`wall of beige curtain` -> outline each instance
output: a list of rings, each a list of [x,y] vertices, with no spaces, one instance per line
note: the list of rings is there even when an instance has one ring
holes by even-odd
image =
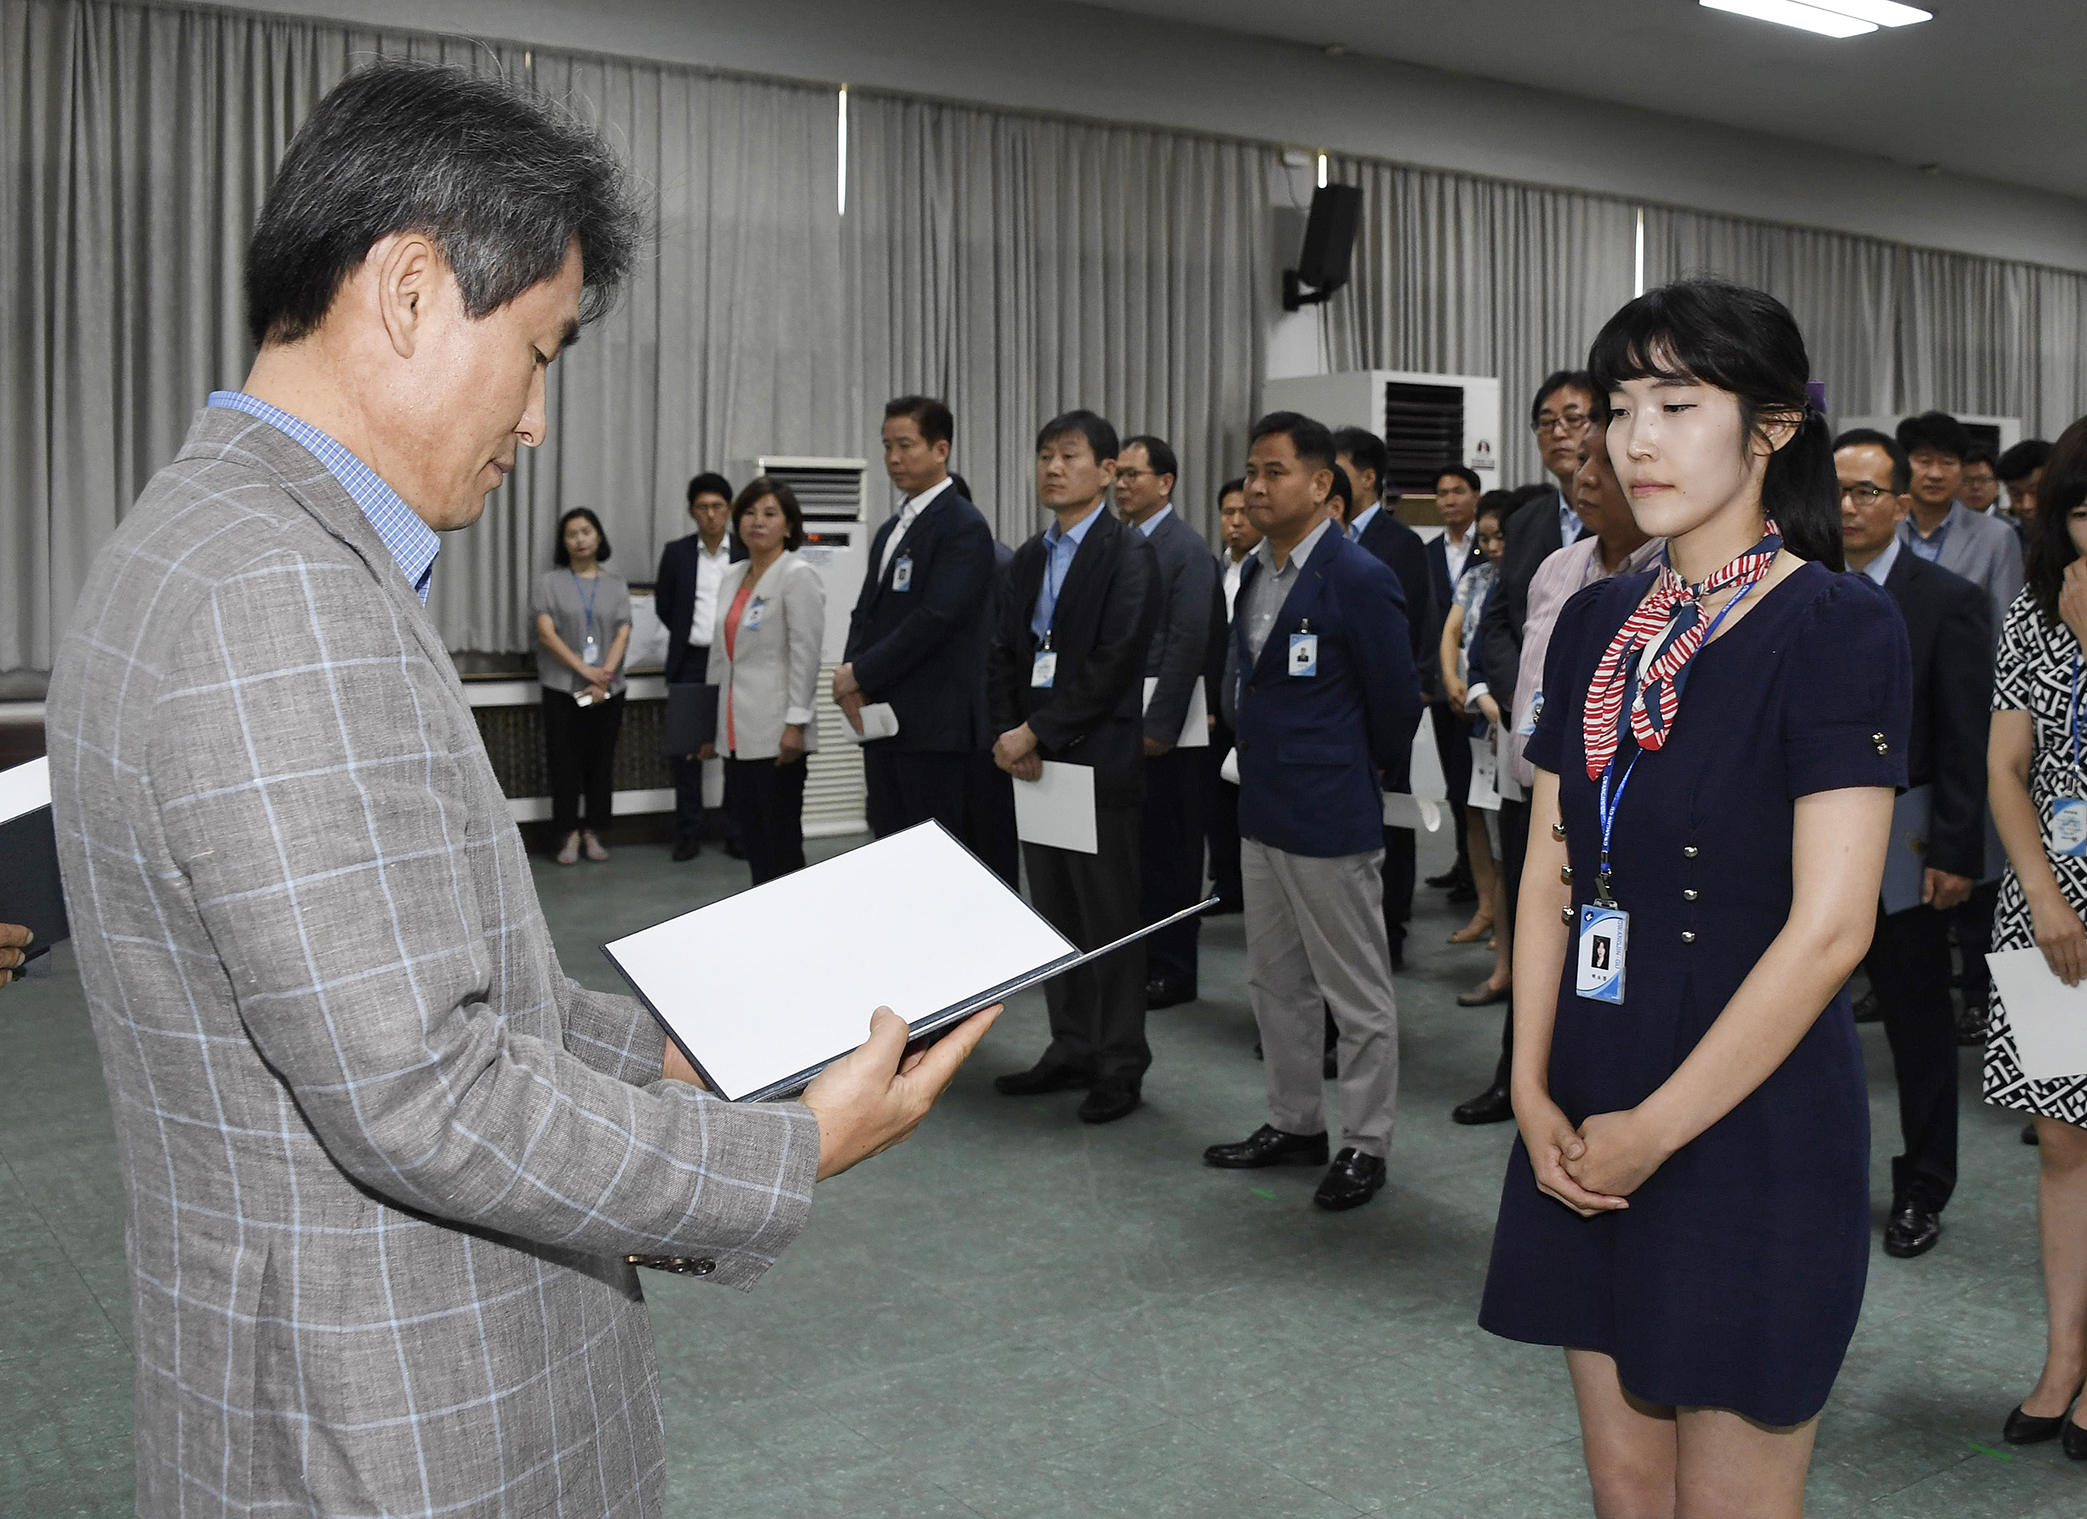
[[[1329,178],[1364,189],[1363,214],[1350,285],[1323,308],[1332,366],[1498,376],[1502,383],[1503,482],[1513,485],[1542,479],[1539,455],[1526,420],[1530,397],[1547,373],[1581,366],[1599,326],[1631,296],[1635,209],[1625,201],[1360,160],[1340,159],[1329,164]]]
[[[1003,541],[1017,544],[1044,524],[1034,494],[1033,437],[1042,420],[1077,405],[1101,412],[1126,436],[1144,432],[1167,438],[1181,458],[1176,507],[1200,528],[1215,532],[1215,488],[1238,470],[1264,367],[1264,337],[1278,294],[1268,254],[1266,185],[1279,153],[1263,146],[874,95],[851,97],[851,183],[846,232],[850,316],[867,427],[875,430],[885,398],[914,391],[948,396],[958,419],[953,457]]]

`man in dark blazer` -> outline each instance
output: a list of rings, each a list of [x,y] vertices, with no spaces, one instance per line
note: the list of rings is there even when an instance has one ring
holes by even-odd
[[[1020,891],[1020,846],[1012,790],[1013,780],[994,762],[992,744],[996,737],[988,720],[986,741],[970,756],[967,767],[964,840],[971,849],[1013,889]],[[989,646],[1005,612],[1013,550],[996,538],[993,544],[995,565],[983,632]],[[961,475],[951,476],[967,499],[971,495]]]
[[[1242,1142],[1207,1148],[1205,1163],[1226,1168],[1328,1163],[1320,1027],[1329,1008],[1340,1031],[1339,1082],[1344,1139],[1313,1198],[1318,1207],[1338,1211],[1365,1204],[1383,1184],[1397,1096],[1397,1013],[1382,905],[1382,775],[1406,759],[1424,707],[1397,575],[1342,534],[1327,506],[1337,475],[1334,438],[1323,425],[1295,413],[1276,413],[1255,424],[1249,455],[1247,507],[1266,537],[1250,558],[1237,596],[1224,696],[1236,734],[1249,990],[1264,1050],[1270,1120]]]
[[[994,568],[993,535],[976,507],[951,487],[948,465],[954,418],[944,401],[909,395],[888,402],[881,435],[887,474],[905,498],[901,509],[875,535],[861,593],[851,616],[844,658],[833,677],[833,697],[859,732],[864,704],[890,704],[898,720],[897,734],[863,744],[868,821],[879,838],[934,818],[958,838],[965,838],[966,770],[986,740],[983,675],[987,610]]]
[[[1908,767],[1911,788],[1930,787],[1931,795],[1921,903],[1887,914],[1880,900],[1876,932],[1865,964],[1880,1005],[1898,1082],[1904,1152],[1893,1160],[1893,1201],[1883,1240],[1886,1252],[1899,1258],[1921,1255],[1934,1246],[1957,1173],[1958,1063],[1949,982],[1951,965],[1947,913],[1968,898],[1984,867],[1987,741],[1992,680],[1991,602],[1980,586],[1914,554],[1898,530],[1910,510],[1911,462],[1894,438],[1865,428],[1841,434],[1835,444],[1847,568],[1881,584],[1899,607],[1907,625],[1915,675]]]
[[[1476,472],[1461,464],[1451,464],[1438,471],[1435,483],[1436,503],[1444,531],[1425,544],[1438,631],[1434,660],[1436,676],[1431,685],[1429,713],[1456,835],[1457,851],[1454,866],[1442,877],[1428,877],[1427,885],[1449,888],[1451,904],[1477,900],[1470,862],[1464,809],[1472,774],[1469,724],[1450,708],[1439,670],[1440,628],[1452,603],[1455,586],[1465,569],[1482,559],[1474,526],[1482,483]]]
[[[1074,410],[1046,422],[1038,437],[1038,494],[1056,521],[1017,550],[1009,572],[1009,595],[989,656],[988,689],[997,764],[1020,785],[1039,780],[1046,760],[1093,769],[1097,852],[1088,854],[1031,842],[1024,844],[1032,904],[1081,950],[1101,947],[1141,927],[1140,813],[1145,781],[1143,673],[1161,610],[1158,561],[1150,541],[1106,511],[1104,502],[1118,464],[1115,428],[1091,411]],[[1086,1123],[1110,1122],[1136,1109],[1151,1055],[1145,1039],[1145,957],[1140,943],[1045,983],[1052,1041],[1033,1069],[996,1078],[995,1087],[1005,1095],[1026,1096],[1075,1087],[1091,1087],[1078,1112]]]
[[[1223,648],[1224,611],[1217,564],[1207,544],[1172,505],[1178,467],[1173,449],[1161,438],[1143,434],[1124,440],[1118,458],[1114,497],[1122,519],[1152,543],[1159,566],[1161,610],[1145,668],[1144,750],[1146,758],[1146,792],[1142,812],[1141,869],[1144,920],[1155,922],[1202,899],[1204,836],[1210,785],[1207,710],[1216,685],[1207,679],[1212,650]],[[1146,939],[1148,1010],[1192,1001],[1197,997],[1199,918],[1193,917]],[[1196,745],[1181,745],[1198,683],[1203,686],[1204,708]]]
[[[704,684],[716,614],[717,589],[729,564],[748,556],[730,530],[731,484],[720,474],[705,472],[692,478],[687,488],[687,507],[697,531],[664,545],[655,579],[654,608],[669,636],[664,678],[671,684]],[[676,795],[673,859],[683,862],[699,854],[704,807],[702,797],[702,761],[692,754],[671,756]]]
[[[1381,436],[1350,426],[1334,433],[1338,464],[1351,491],[1353,506],[1345,521],[1349,538],[1393,571],[1402,587],[1412,661],[1425,693],[1431,689],[1442,616],[1435,603],[1426,543],[1380,499],[1387,484],[1388,452]],[[1403,944],[1412,907],[1416,865],[1416,842],[1413,829],[1384,827],[1383,907],[1392,969],[1403,969]],[[1410,751],[1386,767],[1385,789],[1399,793],[1410,789]]]

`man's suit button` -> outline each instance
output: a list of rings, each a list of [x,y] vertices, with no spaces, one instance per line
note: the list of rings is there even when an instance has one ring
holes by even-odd
[[[1698,857],[1700,852],[1697,846],[1691,845],[1683,846],[1682,852],[1685,858],[1693,860]]]
[[[1691,945],[1696,942],[1697,936],[1695,932],[1691,930],[1683,930],[1680,936],[1684,945]]]
[[[1683,889],[1682,895],[1685,902],[1690,903],[1694,903],[1698,901],[1699,897],[1699,891],[1693,888]]]
[[[688,1274],[699,1277],[708,1276],[716,1271],[716,1263],[714,1259],[706,1257],[697,1259],[690,1263],[688,1270]]]

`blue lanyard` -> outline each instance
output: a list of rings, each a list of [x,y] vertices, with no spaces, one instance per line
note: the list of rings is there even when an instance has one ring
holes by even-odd
[[[2073,661],[2069,718],[2072,740],[2073,768],[2077,779],[2081,774],[2081,719],[2080,702],[2083,667],[2082,655],[2076,653]]]
[[[596,574],[593,591],[586,593],[583,605],[583,614],[586,633],[591,637],[594,620],[594,605],[599,589],[599,573]],[[582,584],[578,572],[568,569],[575,581],[576,595],[581,594]]]
[[[1596,901],[1602,907],[1616,907],[1611,891],[1612,879],[1611,844],[1615,820],[1630,779],[1644,750],[1640,747],[1633,754],[1611,796],[1611,783],[1615,763],[1613,755],[1605,766],[1601,778],[1598,808],[1601,827],[1601,842],[1596,881]],[[1697,653],[1706,648],[1724,619],[1757,584],[1758,580],[1749,583],[1723,607],[1711,622]],[[1638,671],[1633,667],[1619,719],[1619,728],[1627,733],[1638,690]],[[1685,690],[1690,668],[1685,665],[1675,675],[1677,698]],[[2077,697],[2080,660],[2075,659],[2075,693]],[[2077,756],[2078,732],[2075,728],[2075,740]]]

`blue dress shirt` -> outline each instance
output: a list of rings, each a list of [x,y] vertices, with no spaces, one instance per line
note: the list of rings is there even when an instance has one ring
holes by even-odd
[[[206,406],[237,410],[270,424],[311,453],[344,488],[373,527],[424,606],[427,600],[433,566],[441,546],[439,537],[369,466],[328,434],[283,411],[243,392],[215,391],[208,396]]]
[[[1173,509],[1170,501],[1138,525],[1137,530],[1145,537],[1149,538],[1163,520],[1171,514]],[[1079,531],[1084,531],[1084,522]]]
[[[1048,635],[1054,617],[1056,604],[1081,542],[1103,509],[1099,504],[1069,532],[1064,532],[1056,521],[1042,536],[1047,559],[1030,625],[1033,634],[1040,644]]]

